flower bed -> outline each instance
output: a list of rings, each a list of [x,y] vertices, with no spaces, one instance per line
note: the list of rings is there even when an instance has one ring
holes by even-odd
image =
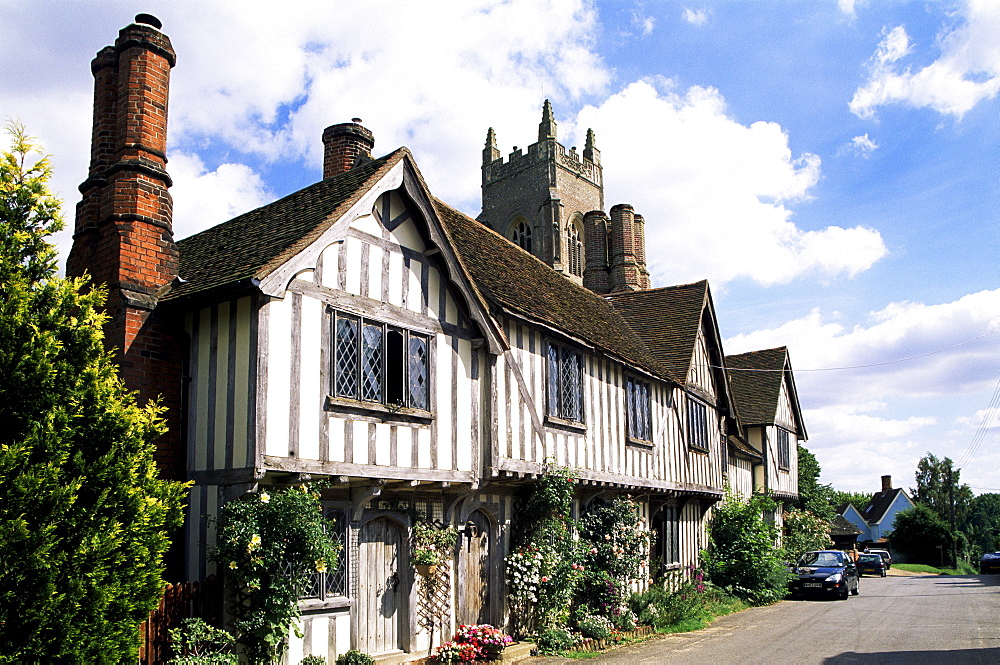
[[[607,639],[585,638],[567,651],[577,652],[598,651],[613,647],[622,642],[654,634],[654,628],[650,626],[640,626],[634,630],[625,632],[619,631],[614,631],[611,638]]]

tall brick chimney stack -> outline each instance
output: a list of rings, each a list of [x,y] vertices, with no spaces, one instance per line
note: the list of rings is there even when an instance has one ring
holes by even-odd
[[[349,123],[343,123],[330,126],[325,129],[322,136],[324,147],[324,156],[323,175],[324,179],[346,172],[371,159],[371,151],[374,145],[374,137],[371,131],[361,125],[361,118],[355,118]]]
[[[891,475],[881,475],[882,487],[882,491],[885,492],[892,490],[892,486]]]
[[[186,471],[180,435],[181,352],[176,331],[154,314],[160,296],[178,275],[178,254],[172,234],[172,200],[168,190],[172,182],[166,170],[166,138],[169,76],[177,58],[168,37],[161,32],[158,18],[140,13],[133,23],[122,29],[114,45],[100,50],[90,66],[95,80],[91,165],[87,179],[79,186],[83,198],[77,206],[73,247],[67,260],[67,276],[90,274],[95,282],[108,288],[106,346],[115,349],[122,376],[128,388],[139,391],[140,403],[162,396],[170,432],[158,441],[157,461],[166,476],[180,478]]]
[[[636,253],[637,244],[635,214],[632,206],[628,204],[617,204],[611,208],[611,225],[609,237],[609,283],[610,293],[639,290],[643,288],[642,273],[645,267],[640,268]],[[639,233],[643,231],[644,225],[639,223]],[[640,240],[643,247],[644,254],[644,240]]]
[[[595,210],[587,213],[584,217],[586,262],[583,277],[583,286],[598,294],[607,294],[610,288],[609,283],[608,260],[608,217],[603,211]]]

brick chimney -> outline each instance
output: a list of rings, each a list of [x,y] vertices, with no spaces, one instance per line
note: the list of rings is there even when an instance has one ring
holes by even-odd
[[[374,137],[371,131],[361,125],[361,118],[355,118],[349,123],[343,123],[330,126],[325,129],[322,136],[324,147],[324,156],[323,175],[324,179],[344,173],[359,165],[371,160],[371,151],[374,145]]]
[[[108,287],[106,345],[114,350],[126,387],[139,392],[140,404],[162,395],[170,431],[157,442],[157,461],[165,476],[179,478],[186,472],[180,434],[181,348],[177,331],[154,313],[160,296],[178,274],[178,254],[172,234],[172,201],[168,189],[172,182],[166,170],[166,138],[169,76],[177,58],[168,37],[161,32],[159,20],[147,14],[138,14],[134,22],[121,30],[115,44],[100,50],[90,66],[95,80],[91,162],[87,179],[79,186],[83,198],[77,206],[74,239],[66,270],[68,276],[91,275],[94,282]]]
[[[885,492],[890,491],[894,488],[892,486],[891,475],[881,475],[882,491]]]
[[[609,293],[639,290],[643,288],[643,273],[645,269],[644,263],[640,266],[637,254],[637,247],[641,247],[641,251],[644,255],[644,225],[640,219],[640,224],[636,224],[636,216],[632,206],[628,204],[617,204],[611,208],[611,225],[608,244],[609,250]],[[645,282],[648,284],[648,275]]]
[[[583,286],[596,293],[602,295],[609,293],[608,254],[608,216],[602,211],[597,210],[588,212],[584,217],[586,262],[583,278]]]

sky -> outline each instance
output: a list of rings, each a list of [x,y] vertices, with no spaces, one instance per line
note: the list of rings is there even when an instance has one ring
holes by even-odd
[[[494,127],[502,154],[535,142],[544,98],[553,103],[561,144],[582,147],[587,128],[594,129],[602,156],[606,204],[631,203],[646,219],[647,250],[654,287],[709,279],[727,354],[788,346],[811,450],[822,467],[821,481],[843,491],[876,492],[887,473],[896,487],[913,488],[917,461],[928,452],[953,459],[976,494],[1000,489],[1000,0],[720,0],[716,1],[452,0],[116,1],[0,0],[0,116],[20,119],[54,157],[54,189],[63,197],[68,225],[88,166],[93,86],[89,60],[141,11],[158,16],[178,55],[171,81],[168,148],[177,239],[320,180],[322,128],[357,117],[375,134],[377,156],[407,145],[433,193],[473,217],[480,213],[480,159],[488,127]],[[64,258],[72,238],[68,229],[55,237]]]

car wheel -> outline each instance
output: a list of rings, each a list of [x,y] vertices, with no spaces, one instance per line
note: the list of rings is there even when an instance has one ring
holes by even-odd
[[[886,570],[883,569],[881,572],[881,577],[886,577],[887,573]]]
[[[855,596],[859,594],[859,580],[858,580],[855,585],[854,589],[850,592]]]
[[[849,596],[849,592],[847,588],[845,588],[838,598],[841,600],[847,600]]]

